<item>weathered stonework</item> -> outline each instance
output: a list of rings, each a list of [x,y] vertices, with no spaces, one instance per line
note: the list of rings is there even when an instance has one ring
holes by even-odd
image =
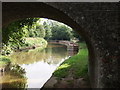
[[[16,20],[29,17],[36,17],[49,18],[51,19],[60,21],[70,26],[80,34],[86,41],[89,51],[89,74],[91,82],[92,87],[99,88],[115,88],[119,87],[120,89],[120,30],[119,11],[120,13],[119,4],[120,3],[74,3],[64,3],[55,2],[49,3],[17,3],[13,2],[15,3],[3,3],[3,26],[5,26],[10,23]]]

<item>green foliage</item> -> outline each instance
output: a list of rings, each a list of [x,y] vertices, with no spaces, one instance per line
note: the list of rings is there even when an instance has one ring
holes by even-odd
[[[23,20],[17,21],[15,22],[10,24],[6,27],[3,28],[2,33],[2,41],[3,45],[2,49],[3,47],[2,54],[2,55],[6,55],[11,53],[13,51],[11,50],[22,48],[20,47],[24,46],[25,42],[25,39],[24,39],[27,33],[27,28],[28,30],[31,26],[32,28],[32,25],[40,19],[37,18],[28,18]]]
[[[46,46],[47,45],[47,41],[45,39],[37,37],[38,38],[26,38],[25,44],[26,42],[27,45],[25,46],[43,46],[41,45]]]
[[[53,74],[55,76],[59,78],[63,78],[67,76],[68,76],[69,72],[71,72],[72,73],[74,78],[78,78],[82,76],[82,77],[87,78],[88,68],[87,64],[88,66],[88,51],[86,46],[85,43],[80,43],[80,45],[82,45],[80,50],[79,50],[78,54],[71,57],[65,61],[57,68]]]
[[[4,67],[6,65],[10,62],[10,59],[9,58],[5,56],[1,56],[0,59],[0,67]]]
[[[45,33],[46,33],[45,38],[46,40],[50,40],[52,36],[52,32],[50,26],[51,25],[49,25],[45,22],[42,24],[44,25]]]
[[[3,44],[3,48],[1,52],[2,55],[7,55],[11,53],[12,51],[11,47],[9,46],[11,45],[6,46],[8,45]]]
[[[2,34],[2,41],[3,43],[7,43],[8,42],[10,37],[12,37],[10,38],[14,37],[16,41],[16,39],[20,39],[23,37],[21,36],[25,34],[23,27],[24,29],[24,26],[31,27],[33,23],[37,22],[39,19],[40,18],[25,18],[27,19],[20,20],[10,24],[6,27],[3,27]],[[14,36],[15,34],[15,38]]]
[[[79,41],[84,41],[84,40],[76,31],[72,30],[72,32],[71,32],[74,38],[79,39]]]
[[[39,37],[44,38],[46,34],[44,27],[41,23],[40,25],[39,22],[34,23],[31,27],[27,27],[26,32],[27,30],[27,35],[25,36],[30,37]],[[40,20],[39,19],[39,21],[40,21]]]
[[[58,67],[54,73],[54,76],[61,78],[65,78],[67,75],[68,69],[70,69],[70,65],[67,63],[63,63],[65,64],[62,64]]]
[[[39,37],[44,38],[45,36],[45,30],[43,25],[37,25],[36,28],[36,36]]]
[[[46,31],[46,35],[45,39],[50,40],[50,39],[53,40],[71,40],[76,39],[77,40],[84,41],[79,35],[78,33],[73,30],[73,29],[66,25],[62,23],[56,21],[50,20],[48,18],[48,20],[43,23],[45,24],[43,24]]]
[[[61,24],[57,22],[53,22],[53,26],[51,27],[52,31],[52,39],[55,40],[70,40],[72,37],[71,28],[70,28],[67,26],[63,24]]]

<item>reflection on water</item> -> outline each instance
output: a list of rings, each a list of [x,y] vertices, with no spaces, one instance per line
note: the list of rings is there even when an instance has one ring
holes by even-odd
[[[18,65],[12,65],[9,67],[11,67],[9,71],[7,72],[1,73],[1,75],[0,75],[2,78],[2,82],[1,81],[0,83],[2,83],[2,86],[4,88],[26,88],[27,80],[25,76],[25,72],[26,74],[25,70]]]
[[[3,88],[7,87],[8,88],[41,88],[44,84],[51,76],[53,72],[56,68],[62,62],[67,58],[68,58],[69,54],[67,51],[65,46],[57,44],[55,45],[51,44],[53,45],[48,45],[48,47],[42,51],[38,48],[34,50],[32,50],[21,52],[16,52],[11,55],[10,58],[12,61],[12,63],[10,67],[10,71],[9,72],[5,72],[0,75],[2,78],[2,82],[0,82],[1,83]]]

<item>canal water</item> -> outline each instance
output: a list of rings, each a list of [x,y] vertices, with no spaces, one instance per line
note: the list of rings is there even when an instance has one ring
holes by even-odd
[[[72,55],[74,54],[69,52],[68,53],[66,46],[58,44],[51,44],[47,46],[47,48],[41,51],[39,48],[30,50],[29,51],[15,52],[10,56],[9,57],[12,61],[11,65],[10,66],[10,70],[6,72],[2,73],[0,73],[1,74],[0,77],[2,77],[2,81],[0,81],[0,85],[1,84],[3,88],[42,88],[42,87],[52,75],[52,74],[57,67],[66,59]]]

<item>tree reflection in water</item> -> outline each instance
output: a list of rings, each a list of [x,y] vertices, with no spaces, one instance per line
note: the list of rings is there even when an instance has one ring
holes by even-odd
[[[27,78],[25,76],[26,73],[24,69],[22,68],[17,64],[15,65],[11,65],[10,67],[10,71],[4,72],[2,76],[2,88],[19,88],[23,89],[27,87],[26,83],[27,85]]]
[[[28,65],[26,64],[30,65],[28,64],[34,64],[32,63],[37,62],[44,61],[46,63],[50,64],[55,65],[61,62],[61,59],[65,59],[63,58],[67,57],[67,53],[66,48],[64,45],[51,45],[53,46],[49,45],[46,49],[42,50],[39,48],[33,49],[35,50],[31,50],[24,52],[14,52],[9,58],[13,61],[11,62],[15,64],[17,63],[21,65],[25,64]]]

